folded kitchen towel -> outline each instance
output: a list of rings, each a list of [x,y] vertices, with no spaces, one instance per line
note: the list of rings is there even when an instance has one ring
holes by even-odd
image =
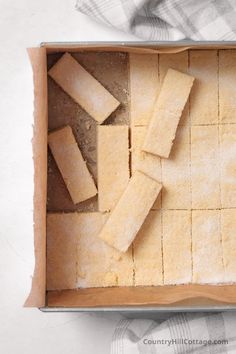
[[[181,313],[161,322],[159,321],[138,319],[122,319],[117,325],[114,331],[111,347],[111,354],[166,354],[193,353],[202,354],[211,353],[218,354],[229,353],[236,354],[236,313],[225,313]]]
[[[236,0],[139,0],[77,0],[76,8],[81,12],[107,25],[112,26],[146,40],[163,41],[187,39],[198,40],[219,40],[230,41],[236,39]]]

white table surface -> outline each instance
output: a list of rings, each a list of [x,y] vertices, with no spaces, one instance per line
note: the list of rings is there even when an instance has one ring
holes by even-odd
[[[36,309],[26,309],[22,307],[29,291],[34,266],[33,245],[32,207],[33,189],[33,170],[31,140],[32,136],[33,89],[32,82],[32,74],[26,52],[26,47],[35,46],[44,41],[58,41],[135,40],[135,38],[95,23],[75,10],[75,0],[0,0],[0,137],[0,267],[0,353],[9,354],[43,354],[91,353],[102,354],[109,353],[110,340],[115,323],[119,317],[118,315],[106,315],[102,316],[76,313],[43,313]]]

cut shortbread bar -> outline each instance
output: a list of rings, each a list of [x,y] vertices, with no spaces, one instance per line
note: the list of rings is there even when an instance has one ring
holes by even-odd
[[[175,143],[172,149],[169,159],[162,159],[162,182],[164,187],[162,191],[162,209],[191,209],[191,189],[190,146],[190,137],[189,126],[185,120],[185,125],[179,126],[176,136]]]
[[[147,126],[138,126],[136,127],[132,127],[131,134],[131,160],[132,174],[134,174],[136,170],[138,170],[159,181],[161,181],[162,176],[161,169],[161,159],[157,156],[147,153],[141,150],[146,134],[147,130]],[[161,192],[157,198],[153,205],[152,209],[161,209]]]
[[[108,211],[112,210],[118,201],[126,187],[129,180],[129,149],[128,134],[129,136],[128,126],[115,126],[107,125],[107,126],[98,126],[98,177],[98,199],[99,211]]]
[[[159,95],[156,101],[146,137],[143,146],[144,151],[157,155],[168,158],[169,156],[179,121],[188,98],[193,82],[194,78],[190,76],[174,70],[169,69],[166,75]]]
[[[223,256],[223,260],[225,272],[225,282],[231,283],[236,281],[236,209],[225,209],[221,211],[221,232],[222,236]]]
[[[131,126],[138,126],[147,125],[149,122],[157,95],[158,95],[159,86],[158,67],[158,54],[142,54],[130,53],[129,57],[130,71],[130,106]]]
[[[191,126],[191,172],[192,204],[192,209],[211,209],[220,208],[220,172],[219,161],[220,157],[219,150],[218,127],[213,125],[208,126]]]
[[[159,70],[160,84],[162,84],[169,68],[185,73],[188,72],[188,52],[186,51],[181,51],[183,52],[175,53],[176,54],[171,53],[163,54],[159,55]],[[179,124],[180,125],[184,124],[185,125],[189,123],[189,102],[187,101],[180,119]]]
[[[142,172],[136,171],[130,180],[127,187],[104,226],[99,236],[103,240],[113,247],[122,252],[126,252],[142,225],[147,215],[158,195],[162,187],[160,183],[144,174]]]
[[[88,113],[99,123],[101,123],[119,106],[120,102],[114,97],[88,72],[68,53],[65,53],[59,61],[49,70],[49,74],[64,91],[68,94]]]
[[[193,268],[193,283],[222,283],[224,280],[224,275],[223,258],[221,237],[220,224],[220,210],[192,210],[192,246]]]
[[[219,53],[219,109],[220,121],[224,123],[236,123],[236,84],[235,86],[236,78],[236,50],[220,50]]]
[[[205,124],[211,124],[218,123],[218,56],[216,50],[194,50],[190,52],[190,66],[189,70],[190,74],[195,77],[195,83],[192,89],[190,96],[190,104],[191,108],[190,113],[191,123],[192,125]]]
[[[135,274],[135,285],[144,285],[148,286],[155,285],[163,285],[162,254],[162,250],[161,239],[162,235],[161,214],[159,211],[150,211],[141,228],[134,242],[133,252],[134,256]]]
[[[84,161],[80,151],[73,134],[72,130],[70,126],[67,126],[61,129],[50,133],[48,137],[48,143],[58,167],[61,173],[69,192],[72,199],[75,204],[81,202],[94,196],[97,194],[97,190],[93,180]]]
[[[191,211],[181,210],[169,210],[167,211],[163,211],[162,219],[163,229],[163,253],[164,275],[164,284],[179,284],[190,283],[192,279],[191,245]]]
[[[232,124],[225,124],[220,126],[220,158],[221,174],[220,172],[221,178],[221,204],[222,208],[229,208],[236,207],[236,125]]]
[[[76,288],[77,284],[77,235],[73,231],[73,224],[72,219],[75,219],[76,214],[47,214],[47,251],[46,276],[47,290],[52,290],[71,289]]]
[[[96,213],[79,213],[57,214],[49,214],[47,218],[47,279],[48,289],[66,289],[80,287],[84,288],[95,287],[118,286],[129,286],[133,284],[133,264],[131,252],[121,254],[98,238],[97,236],[103,225],[108,215],[94,212]]]

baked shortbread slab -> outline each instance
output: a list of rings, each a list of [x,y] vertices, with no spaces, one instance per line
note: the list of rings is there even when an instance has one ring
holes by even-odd
[[[86,163],[83,158],[73,134],[72,130],[70,126],[67,126],[59,130],[49,133],[48,139],[48,143],[58,167],[60,171],[71,197],[74,203],[76,204],[85,200],[89,199],[97,194],[97,189],[94,182],[92,177],[89,172]]]
[[[156,101],[149,125],[148,130],[143,146],[144,151],[163,157],[168,158],[170,153],[173,142],[175,137],[178,124],[184,108],[188,99],[193,84],[194,78],[191,76],[172,69],[169,69],[163,82],[160,92]]]
[[[98,148],[97,159],[98,181],[98,201],[99,211],[109,211],[113,209],[124,191],[128,183],[130,174],[129,169],[129,130],[128,126],[116,126],[110,125],[104,126],[97,126],[97,140]]]
[[[108,215],[95,212],[93,213],[78,213],[56,214],[48,214],[47,219],[47,231],[48,235],[47,244],[47,286],[48,290],[80,288],[116,286],[129,286],[133,284],[133,268],[132,253],[128,252],[124,254],[121,254],[97,237]]]
[[[100,124],[120,105],[120,102],[106,89],[88,72],[68,53],[65,53],[49,71],[48,73],[63,90],[70,96],[93,118]]]
[[[126,252],[136,236],[159,193],[162,187],[160,183],[150,177],[137,170],[131,178],[124,192],[115,207],[100,233],[98,236],[111,246],[122,252]]]

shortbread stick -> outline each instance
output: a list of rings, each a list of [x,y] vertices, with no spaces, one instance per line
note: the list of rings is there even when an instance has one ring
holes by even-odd
[[[70,217],[70,215],[77,215],[75,214],[47,214],[47,257],[46,278],[47,290],[52,290],[73,289],[77,287],[77,264],[76,266],[77,258],[77,235],[73,231],[73,226],[71,223],[71,219],[75,217]]]
[[[221,204],[222,208],[229,208],[236,207],[236,177],[235,173],[236,169],[236,124],[224,124],[219,127],[220,137],[220,164],[221,170],[220,174],[221,180]]]
[[[158,62],[158,54],[142,54],[130,53],[129,56],[130,80],[130,112],[131,126],[144,126],[148,124],[153,110],[155,101],[157,97],[159,89]]]
[[[70,96],[92,117],[100,124],[119,106],[120,102],[114,97],[89,73],[69,54],[67,53],[49,70],[49,74],[64,91]]]
[[[190,96],[190,117],[192,125],[205,124],[218,124],[218,58],[216,50],[194,50],[189,52],[190,58],[189,56],[190,62],[189,73],[195,77],[195,83],[191,91]]]
[[[222,237],[223,255],[223,261],[225,272],[225,282],[229,283],[236,282],[236,239],[235,235],[236,231],[236,209],[222,209],[221,212],[221,233]]]
[[[75,204],[81,202],[90,198],[97,194],[97,190],[93,180],[84,161],[80,151],[73,134],[72,130],[70,126],[67,126],[61,129],[50,133],[48,137],[48,142],[53,155],[55,160],[64,180],[68,190],[72,199]]]
[[[162,159],[162,182],[164,187],[162,191],[162,209],[191,209],[191,178],[190,155],[190,127],[185,120],[185,125],[179,126],[171,153],[168,159]]]
[[[183,52],[175,53],[173,56],[173,53],[164,53],[159,55],[159,72],[160,84],[161,86],[163,82],[167,72],[170,68],[184,73],[188,72],[188,51],[181,51]],[[189,100],[188,100],[185,106],[179,122],[179,126],[189,124]]]
[[[163,212],[163,217],[162,221],[163,225],[163,253],[164,275],[164,284],[183,284],[190,283],[192,278],[191,248],[191,211],[183,210],[167,210]]]
[[[158,195],[162,187],[160,183],[144,174],[142,172],[136,171],[130,180],[128,185],[100,233],[99,237],[118,250],[122,252],[126,252],[142,225],[147,215]]]
[[[166,75],[159,95],[156,101],[154,109],[142,150],[163,157],[168,158],[169,156],[179,121],[188,98],[193,82],[194,78],[190,76],[174,70],[169,69]]]
[[[193,269],[193,283],[212,283],[210,284],[222,283],[224,280],[223,255],[221,239],[220,224],[220,210],[192,210],[192,247]]]
[[[192,209],[216,209],[221,207],[220,199],[220,170],[219,161],[220,155],[219,148],[218,127],[215,125],[211,125],[207,126],[191,126],[191,179],[192,201]]]
[[[138,170],[159,181],[161,181],[162,176],[161,169],[161,159],[157,156],[147,153],[141,150],[145,137],[147,130],[147,126],[133,126],[131,132],[131,165],[132,175]],[[152,207],[152,209],[156,210],[161,208],[161,192],[157,198]]]
[[[162,232],[161,213],[158,211],[150,211],[141,228],[137,236],[134,241],[134,245],[133,249],[135,270],[135,285],[150,286],[159,285],[163,284],[162,254],[162,246],[161,244]]]
[[[236,88],[235,84],[236,76],[236,49],[231,50],[227,49],[228,50],[220,50],[219,53],[219,114],[220,122],[225,123],[236,123]]]
[[[127,186],[129,179],[129,144],[128,139],[129,137],[128,126],[114,126],[109,125],[105,126],[98,126],[98,146],[97,150],[98,162],[98,201],[99,211],[109,211],[113,209]]]

